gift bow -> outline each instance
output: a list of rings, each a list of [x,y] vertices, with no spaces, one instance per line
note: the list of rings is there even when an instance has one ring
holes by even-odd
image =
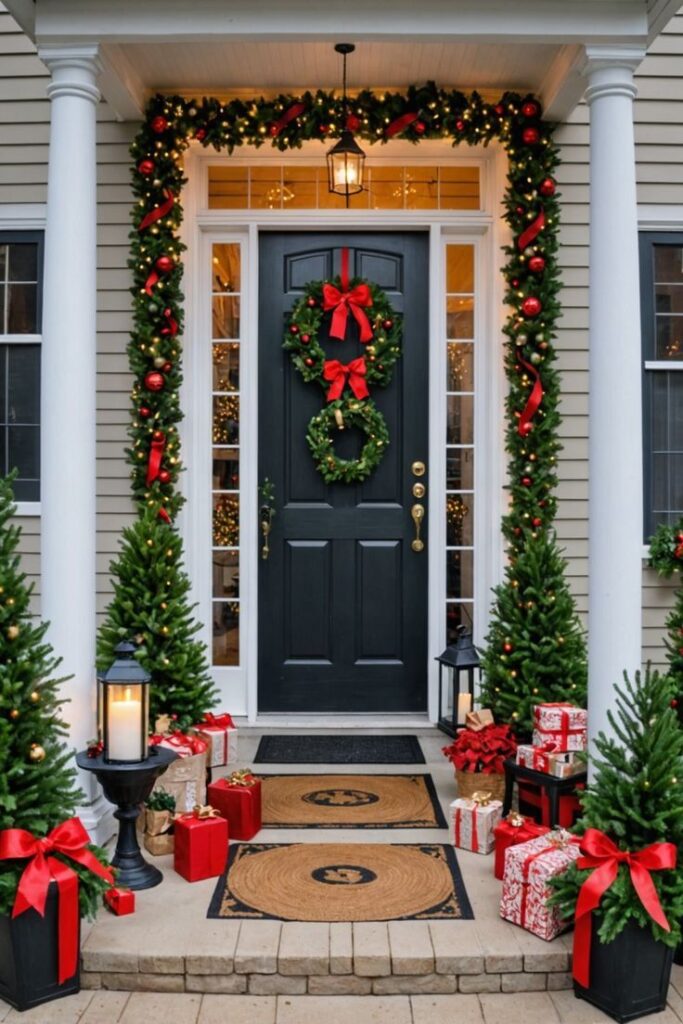
[[[242,786],[246,787],[255,785],[256,780],[253,776],[251,769],[243,768],[232,772],[230,776],[226,779],[229,785]]]
[[[374,305],[369,285],[362,283],[350,290],[342,285],[344,291],[327,282],[323,286],[323,307],[325,311],[334,310],[329,336],[341,340],[345,340],[349,309],[360,327],[360,342],[367,343],[373,338],[372,328],[364,309]]]
[[[575,931],[573,953],[573,976],[580,985],[588,988],[590,981],[591,914],[599,905],[602,896],[611,886],[617,877],[620,865],[627,864],[633,886],[643,906],[652,919],[666,931],[671,930],[663,910],[650,871],[673,869],[676,863],[677,849],[673,843],[664,842],[654,843],[636,852],[620,850],[612,840],[598,829],[589,828],[580,841],[580,849],[584,856],[579,857],[576,862],[579,869],[593,869],[592,873],[583,884],[579,892],[575,914]]]
[[[477,791],[472,794],[471,799],[474,804],[478,806],[487,806],[491,801],[493,797],[492,793],[489,791]]]
[[[176,732],[168,735],[153,734],[150,738],[150,745],[155,746],[162,745],[168,748],[175,748],[180,757],[189,756],[203,753],[208,750],[208,746],[207,742],[199,737]]]
[[[525,824],[525,819],[519,812],[515,811],[511,811],[506,817],[505,821],[509,823],[512,827],[519,828],[523,827]]]
[[[227,713],[223,713],[219,715],[215,715],[208,711],[204,716],[202,724],[207,724],[218,728],[227,729],[235,729],[236,727],[232,719],[231,715]]]
[[[12,912],[13,919],[31,908],[43,917],[50,883],[54,879],[58,888],[58,981],[60,985],[76,973],[78,962],[78,924],[80,913],[78,898],[78,876],[74,870],[54,855],[58,853],[78,863],[113,886],[114,877],[110,868],[104,866],[88,848],[90,839],[79,818],[71,818],[57,826],[45,837],[36,837],[26,830],[13,828],[0,831],[0,860],[25,859],[29,860],[20,877]]]
[[[216,817],[221,817],[221,813],[210,805],[194,804],[191,816],[197,819],[206,819]]]
[[[350,387],[356,399],[360,400],[369,397],[369,391],[365,380],[366,370],[365,359],[361,356],[345,365],[337,360],[328,360],[324,362],[323,378],[331,383],[327,396],[327,401],[330,402],[341,398],[347,379]]]

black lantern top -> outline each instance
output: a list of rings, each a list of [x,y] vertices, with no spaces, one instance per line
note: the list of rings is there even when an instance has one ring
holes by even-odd
[[[456,643],[448,646],[442,654],[435,658],[440,664],[457,669],[477,668],[480,664],[476,649],[473,644],[471,635],[465,626],[461,625],[457,628],[459,633]]]
[[[135,657],[136,646],[127,640],[118,644],[115,649],[116,659],[108,669],[100,677],[101,682],[107,684],[131,685],[138,684],[145,684],[150,682],[151,676]]]

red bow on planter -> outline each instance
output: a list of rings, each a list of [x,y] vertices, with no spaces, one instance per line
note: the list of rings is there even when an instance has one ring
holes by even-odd
[[[675,844],[666,842],[655,843],[637,852],[621,851],[612,840],[598,829],[590,828],[580,840],[580,849],[584,855],[576,860],[578,869],[595,869],[583,884],[579,893],[575,914],[575,928],[573,950],[573,977],[582,987],[588,987],[590,982],[590,955],[592,924],[591,919],[592,911],[598,907],[602,896],[611,886],[617,877],[621,863],[628,866],[632,884],[643,906],[653,920],[666,931],[671,930],[662,908],[650,872],[657,870],[669,870],[675,868],[677,852]]]
[[[360,400],[369,396],[369,391],[365,380],[366,366],[364,357],[359,357],[345,365],[337,360],[328,360],[324,363],[323,378],[331,383],[327,396],[327,402],[333,401],[341,397],[347,380],[355,397]]]
[[[71,818],[54,828],[47,836],[39,838],[22,829],[8,829],[0,832],[0,860],[17,859],[30,859],[19,880],[12,916],[16,917],[33,907],[43,917],[50,882],[54,880],[58,888],[58,981],[60,985],[76,973],[78,961],[78,923],[80,914],[78,898],[78,876],[72,869],[53,855],[59,853],[78,863],[111,884],[115,881],[112,871],[101,863],[88,848],[90,839],[79,818]]]
[[[351,290],[349,288],[349,251],[346,247],[342,249],[341,290],[329,283],[323,284],[323,307],[325,311],[333,310],[330,337],[345,340],[349,309],[360,327],[360,342],[367,343],[373,338],[372,328],[364,309],[373,306],[371,291],[367,284],[360,284]]]

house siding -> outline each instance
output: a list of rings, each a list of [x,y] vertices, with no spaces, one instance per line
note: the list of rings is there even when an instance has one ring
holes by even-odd
[[[121,529],[132,519],[128,471],[123,452],[127,437],[129,378],[126,348],[131,322],[127,261],[130,202],[128,148],[137,125],[117,123],[105,103],[98,106],[97,149],[98,153],[97,480],[97,612],[103,612],[110,592],[109,563],[117,548]],[[560,259],[564,284],[562,298],[564,313],[557,335],[558,363],[563,378],[561,435],[564,448],[559,461],[558,534],[567,558],[569,579],[582,617],[587,611],[588,373],[588,249],[589,147],[587,106],[581,104],[556,134],[563,161],[558,176],[563,201]],[[0,203],[45,203],[49,130],[48,74],[33,46],[0,4]],[[641,203],[683,203],[683,161],[679,160],[683,137],[683,15],[676,16],[652,47],[638,74],[639,97],[635,104],[638,198]],[[662,633],[673,590],[645,567],[643,579],[643,658],[663,662]],[[23,562],[39,593],[40,530],[38,518],[21,517]]]

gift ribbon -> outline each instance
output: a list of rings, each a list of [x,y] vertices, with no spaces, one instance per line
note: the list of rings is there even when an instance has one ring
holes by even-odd
[[[228,729],[237,729],[230,714],[226,713],[215,715],[210,712],[204,713],[203,723],[217,728]]]
[[[199,754],[205,752],[208,748],[206,741],[200,738],[180,733],[174,733],[168,736],[157,734],[153,734],[150,738],[150,743],[152,746],[163,745],[167,747],[178,749],[179,756],[187,756]]]
[[[230,785],[245,787],[249,787],[255,785],[256,781],[250,769],[245,768],[234,771],[231,774],[226,780],[227,784]]]
[[[221,813],[210,805],[195,804],[192,813],[187,816],[202,820],[216,817],[221,817]]]
[[[384,138],[389,139],[402,132],[411,124],[419,118],[418,112],[408,112],[398,117],[391,122],[386,129]]]
[[[293,104],[275,121],[270,125],[270,135],[276,138],[288,124],[305,111],[305,103],[298,102]]]
[[[71,818],[54,828],[47,836],[39,838],[22,829],[7,829],[0,832],[0,860],[17,859],[29,859],[19,880],[12,913],[13,919],[33,907],[44,918],[46,901],[51,880],[55,880],[58,890],[58,983],[61,984],[75,974],[78,966],[78,923],[80,916],[78,893],[78,874],[53,855],[59,853],[78,863],[112,885],[114,878],[112,871],[98,860],[88,848],[90,839],[79,818]]]
[[[341,289],[329,283],[323,284],[323,307],[325,311],[333,310],[330,337],[345,340],[349,309],[357,322],[360,330],[360,341],[365,344],[373,338],[372,328],[364,309],[374,305],[369,285],[362,283],[350,290],[349,285],[349,250],[345,246],[342,250],[342,262],[340,279]]]
[[[598,829],[589,828],[580,841],[580,849],[583,855],[577,859],[577,867],[582,870],[593,869],[592,873],[583,884],[579,892],[575,914],[575,929],[573,951],[573,978],[586,989],[590,983],[590,954],[592,930],[592,913],[599,905],[602,896],[612,885],[617,877],[621,864],[627,864],[634,889],[649,916],[666,931],[670,931],[670,926],[664,913],[650,871],[671,870],[676,866],[677,849],[673,843],[664,842],[654,843],[637,852],[620,850],[610,838]]]
[[[524,408],[519,418],[518,427],[518,434],[522,437],[526,437],[532,428],[532,422],[533,418],[540,407],[544,394],[539,372],[537,368],[523,359],[520,355],[518,361],[531,376],[534,380],[533,386]]]
[[[521,252],[536,239],[545,226],[545,214],[542,209],[531,223],[519,236],[517,242],[518,248]]]
[[[473,807],[469,808],[471,820],[471,852],[475,853],[479,853],[479,847],[477,825],[477,812],[479,807],[484,806],[491,802],[491,793],[481,791],[473,794],[471,801]],[[464,809],[457,806],[455,816],[455,836],[454,834],[455,845],[459,847],[461,844],[461,826],[462,816]]]
[[[583,727],[570,728],[569,724],[570,718],[568,709],[574,709],[574,706],[566,702],[559,702],[553,703],[551,702],[536,706],[534,710],[535,728],[540,733],[556,733],[558,729],[548,729],[544,728],[540,725],[541,717],[541,708],[556,708],[560,710],[560,746],[563,750],[567,750],[567,742],[570,735],[581,735],[584,731]]]
[[[342,394],[347,381],[352,392],[356,398],[360,400],[369,397],[369,392],[365,378],[366,372],[366,365],[365,360],[362,356],[355,359],[346,365],[337,360],[326,360],[323,369],[323,378],[331,384],[327,394],[327,401],[331,402],[340,398]]]
[[[166,438],[164,434],[159,438],[151,440],[146,477],[146,486],[149,487],[159,476],[166,442]]]
[[[522,894],[520,912],[520,926],[525,928],[527,908],[530,870],[534,861],[546,854],[563,848],[570,844],[577,844],[579,839],[561,831],[547,835],[549,845],[528,855],[522,863]]]
[[[138,226],[138,231],[142,231],[161,219],[172,211],[175,200],[175,196],[169,189],[165,189],[163,193],[165,197],[164,202],[147,213]]]

